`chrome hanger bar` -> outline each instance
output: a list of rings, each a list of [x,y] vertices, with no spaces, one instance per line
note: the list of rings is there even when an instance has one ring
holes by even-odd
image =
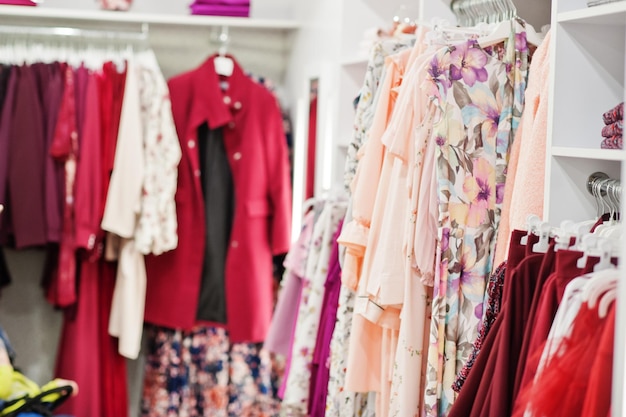
[[[621,195],[622,191],[621,181],[617,179],[611,179],[606,173],[602,172],[595,172],[589,176],[586,185],[588,192],[593,195],[599,194],[604,197],[607,193],[609,191],[615,194]]]
[[[452,0],[450,7],[457,19],[458,24],[462,26],[474,26],[480,23],[497,23],[512,19],[517,16],[517,11],[513,0]]]
[[[83,29],[67,27],[46,27],[16,26],[0,25],[0,34],[9,35],[40,36],[51,36],[71,38],[80,38],[101,39],[112,40],[135,41],[146,41],[149,37],[149,26],[143,23],[141,32],[126,32],[106,30]]]

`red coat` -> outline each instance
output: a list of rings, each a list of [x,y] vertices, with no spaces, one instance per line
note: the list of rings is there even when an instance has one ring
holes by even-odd
[[[146,258],[148,279],[145,321],[170,328],[190,329],[195,323],[202,273],[205,239],[205,208],[202,191],[198,147],[198,127],[207,122],[211,129],[223,127],[225,147],[233,177],[236,204],[230,242],[226,260],[225,277],[227,324],[232,342],[260,342],[264,340],[271,320],[272,310],[272,255],[286,253],[290,244],[291,200],[290,170],[281,114],[276,100],[271,93],[248,78],[237,64],[232,75],[228,80],[228,91],[222,92],[212,57],[198,68],[173,78],[169,82],[173,115],[183,154],[179,167],[178,186],[176,197],[179,241],[177,249],[159,256]]]

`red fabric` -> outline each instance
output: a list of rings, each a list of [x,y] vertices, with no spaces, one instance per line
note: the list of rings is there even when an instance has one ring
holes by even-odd
[[[157,257],[151,256],[146,258],[148,282],[145,321],[170,328],[191,329],[195,323],[202,271],[205,241],[204,204],[202,191],[198,150],[198,127],[207,122],[211,129],[223,128],[224,143],[233,177],[236,206],[225,270],[225,285],[228,329],[233,343],[248,342],[260,342],[264,340],[271,320],[273,299],[272,287],[273,279],[272,254],[287,253],[290,241],[291,205],[290,170],[281,114],[275,98],[264,88],[248,78],[236,62],[232,76],[227,79],[228,88],[225,92],[220,89],[220,78],[215,71],[213,57],[198,68],[173,78],[169,82],[173,114],[182,150],[182,156],[178,173],[178,187],[176,196],[179,240],[178,248]]]
[[[597,355],[593,363],[583,406],[580,416],[605,416],[610,414],[611,403],[613,367],[614,343],[616,310],[614,301],[609,312],[599,344]]]
[[[8,201],[9,152],[11,139],[11,127],[13,120],[13,112],[19,78],[18,67],[3,68],[2,76],[8,76],[5,94],[2,105],[2,111],[0,115],[0,204],[3,204],[4,209],[0,215],[0,244],[7,244],[11,224],[10,219],[10,208]]]
[[[79,387],[79,395],[69,400],[58,410],[58,414],[95,417],[124,417],[128,415],[128,402],[126,368],[126,362],[118,353],[116,340],[108,335],[108,322],[115,277],[115,266],[100,260],[83,259],[80,263],[79,294],[77,305],[65,310],[63,326],[57,359],[55,376],[76,381]]]
[[[85,100],[84,119],[82,129],[82,140],[79,152],[77,167],[75,193],[75,242],[76,248],[93,249],[96,241],[96,237],[99,233],[102,214],[101,210],[104,205],[102,200],[103,194],[102,175],[102,162],[101,147],[102,139],[101,135],[99,93],[98,79],[94,76],[89,76]]]
[[[589,309],[588,304],[584,303],[574,322],[571,336],[563,340],[558,354],[549,361],[526,398],[529,409],[537,416],[564,417],[582,416],[581,412],[589,383],[592,366],[599,350],[599,344],[606,326],[606,319],[600,319],[596,309]],[[603,415],[594,413],[589,415]]]
[[[546,277],[541,277],[541,269],[544,259],[547,255],[541,254],[534,254],[527,257],[517,268],[511,278],[513,286],[512,296],[501,314],[503,318],[503,325],[499,332],[496,348],[497,355],[493,355],[490,359],[496,362],[493,375],[488,375],[483,384],[490,385],[489,393],[483,405],[483,411],[478,415],[483,416],[499,417],[510,415],[512,408],[512,399],[514,380],[520,353],[525,326],[528,320],[534,294],[537,287],[542,285]]]
[[[23,66],[16,69],[19,73],[19,80],[14,105],[13,121],[11,125],[11,141],[9,149],[9,168],[8,184],[10,212],[16,249],[32,246],[39,246],[47,243],[46,230],[45,195],[44,171],[45,167],[45,146],[44,117],[38,94],[34,70],[28,66]]]
[[[80,251],[82,259],[80,269],[78,303],[65,312],[62,336],[58,355],[56,372],[57,376],[77,381],[80,394],[61,408],[61,413],[79,416],[102,417],[124,417],[128,415],[128,403],[126,361],[118,352],[118,341],[107,333],[116,275],[116,264],[105,262],[101,257],[102,253],[98,244],[97,250]],[[102,85],[102,76],[91,75],[87,80],[82,126],[82,139],[75,198],[79,245],[88,249],[94,249],[96,244],[105,234],[99,229],[105,202],[101,201],[109,185],[105,181],[107,176],[102,166],[102,150],[107,139],[111,140],[112,134],[105,135],[101,120],[107,120],[113,126],[113,118],[119,118],[119,114],[114,114],[114,101],[122,98],[113,98],[108,106],[103,106],[99,92]]]
[[[318,103],[317,96],[310,101],[309,114],[308,136],[307,149],[306,183],[305,192],[305,198],[308,199],[314,197],[315,191],[315,179],[316,157],[317,120],[317,105]]]
[[[76,110],[74,73],[70,67],[65,67],[65,89],[58,118],[53,141],[50,150],[50,155],[64,164],[65,170],[63,225],[60,244],[58,272],[53,275],[51,284],[48,289],[47,298],[51,304],[61,306],[68,306],[76,302],[76,293],[75,284],[76,274],[74,218],[74,184],[76,168],[76,158],[78,151],[78,139],[76,121]]]
[[[524,390],[533,382],[540,358],[535,352],[541,351],[550,331],[552,324],[565,290],[566,285],[574,278],[583,274],[583,271],[576,266],[578,260],[583,254],[577,251],[560,250],[557,254],[555,272],[544,286],[535,317],[524,338],[526,343],[525,349],[526,361],[521,356],[518,371],[519,380],[516,387],[516,394]]]
[[[496,371],[496,363],[495,358],[498,353],[497,348],[500,333],[506,321],[504,314],[513,298],[517,296],[517,287],[525,281],[518,279],[517,271],[525,262],[527,246],[520,245],[520,238],[526,235],[525,231],[515,230],[511,238],[500,313],[484,341],[476,360],[456,400],[449,413],[449,417],[471,416],[480,415],[480,406],[488,404],[487,399],[489,394],[490,384],[484,384],[483,380],[487,381]],[[530,235],[528,245],[532,245],[539,240],[536,236]],[[538,271],[541,265],[541,258],[538,254],[540,262],[534,262]]]
[[[102,159],[102,167],[103,188],[101,215],[104,213],[107,192],[113,167],[124,93],[126,74],[125,72],[119,73],[114,63],[109,62],[104,64],[100,80],[100,92],[102,145],[101,149]]]
[[[99,370],[99,364],[104,360],[99,342],[98,273],[98,266],[97,262],[83,261],[80,267],[81,272],[78,301],[76,305],[65,310],[63,326],[61,335],[56,364],[55,376],[76,381],[81,394],[71,399],[60,408],[59,413],[79,416],[102,417],[102,383]]]

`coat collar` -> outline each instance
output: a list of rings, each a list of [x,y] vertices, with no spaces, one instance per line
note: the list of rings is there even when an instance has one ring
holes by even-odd
[[[234,114],[247,105],[247,95],[250,90],[249,85],[254,82],[247,77],[238,63],[233,57],[229,56],[234,62],[234,69],[232,74],[229,78],[220,77],[215,70],[214,60],[216,55],[209,58],[192,73],[193,87],[193,95],[190,119],[191,127],[196,128],[206,121],[212,130],[226,125],[232,121]],[[228,88],[224,91],[221,87],[221,81],[228,81]]]

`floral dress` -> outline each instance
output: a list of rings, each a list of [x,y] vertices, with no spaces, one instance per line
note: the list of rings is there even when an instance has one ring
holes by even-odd
[[[291,358],[291,363],[281,410],[281,415],[288,416],[306,416],[310,391],[311,369],[321,314],[326,280],[332,247],[333,238],[341,221],[345,215],[346,204],[329,202],[325,206],[314,226],[307,262],[300,303]]]
[[[205,416],[220,417],[231,417],[246,416],[269,417],[278,415],[280,404],[273,396],[269,353],[256,344],[230,344],[227,332],[222,328],[210,326],[197,326],[191,332],[153,327],[148,328],[148,345],[141,412],[142,417],[201,417]]]
[[[436,141],[436,169],[439,204],[438,237],[438,260],[434,288],[425,398],[425,412],[427,416],[446,416],[455,399],[455,393],[452,389],[457,373],[465,364],[472,350],[483,315],[483,305],[487,279],[492,268],[496,231],[499,222],[509,149],[523,109],[523,95],[526,84],[529,52],[523,27],[518,23],[505,43],[483,49],[477,42],[472,40],[442,49],[433,58],[430,70],[432,99],[439,108],[441,116],[433,126],[432,140]]]

